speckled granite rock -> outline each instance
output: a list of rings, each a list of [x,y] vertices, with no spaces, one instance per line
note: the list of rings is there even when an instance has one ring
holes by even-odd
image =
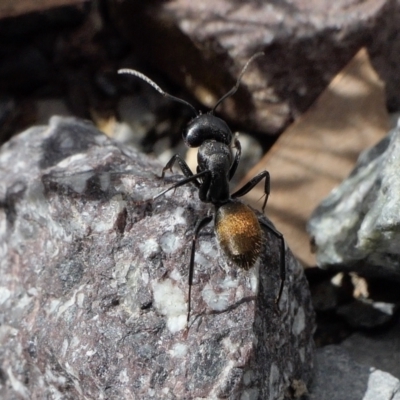
[[[74,399],[187,399],[197,398],[262,399],[292,398],[297,388],[306,386],[311,378],[314,322],[308,287],[301,267],[287,250],[287,278],[278,313],[274,303],[279,284],[279,242],[266,231],[265,250],[257,266],[247,271],[235,269],[219,251],[211,225],[199,237],[193,289],[193,308],[189,331],[186,326],[188,260],[194,223],[200,215],[207,213],[208,207],[200,202],[194,187],[182,187],[152,203],[136,204],[140,200],[150,198],[178,178],[157,179],[161,166],[145,156],[111,141],[89,124],[78,120],[54,117],[48,126],[34,127],[19,135],[3,146],[0,156],[0,252],[0,398],[5,399],[38,399],[51,398]]]
[[[318,264],[323,267],[331,267],[357,271],[364,274],[400,279],[400,182],[399,178],[400,160],[400,127],[398,126],[390,134],[374,147],[361,155],[355,168],[348,178],[325,199],[314,212],[308,224],[308,230],[315,243]]]

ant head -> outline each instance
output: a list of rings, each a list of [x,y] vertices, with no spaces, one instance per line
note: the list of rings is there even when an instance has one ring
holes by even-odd
[[[183,131],[183,138],[187,147],[200,147],[203,142],[212,139],[230,146],[232,139],[232,133],[225,121],[215,116],[211,113],[199,115],[190,121]]]

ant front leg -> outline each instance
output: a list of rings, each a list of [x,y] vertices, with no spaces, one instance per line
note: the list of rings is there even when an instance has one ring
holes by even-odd
[[[184,159],[177,154],[175,154],[169,161],[165,166],[162,171],[161,178],[164,178],[165,174],[165,172],[169,169],[172,173],[172,168],[176,161],[177,161],[180,168],[184,175],[188,178],[194,176],[194,175],[190,168],[187,164]],[[200,184],[197,180],[198,179],[194,179],[193,182],[197,188],[201,185]]]
[[[202,229],[209,223],[210,223],[213,217],[212,215],[208,215],[202,219],[196,224],[192,241],[192,245],[191,252],[189,270],[189,283],[188,300],[187,323],[189,322],[191,309],[191,290],[193,281],[194,265],[195,252],[196,242],[199,234]]]
[[[261,180],[265,178],[265,182],[264,189],[265,199],[262,208],[262,212],[264,213],[267,202],[269,197],[270,191],[270,175],[268,171],[264,170],[257,175],[253,178],[241,188],[232,194],[231,197],[234,198],[240,197],[246,194],[256,186]]]
[[[188,183],[197,181],[197,178],[207,178],[211,173],[208,169],[197,174],[189,176],[188,178],[184,179],[181,180],[171,186],[160,193],[154,197],[153,197],[152,201],[160,197],[169,191],[175,189]]]

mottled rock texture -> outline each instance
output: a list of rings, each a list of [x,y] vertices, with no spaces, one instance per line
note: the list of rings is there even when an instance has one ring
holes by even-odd
[[[375,146],[362,154],[350,176],[325,199],[314,212],[308,224],[308,230],[313,239],[315,245],[318,265],[325,267],[331,267],[357,271],[369,275],[400,279],[400,248],[399,244],[400,232],[400,182],[399,178],[400,156],[400,127],[397,127],[385,138]]]
[[[265,241],[259,263],[248,271],[236,269],[220,251],[211,225],[202,231],[198,241],[193,290],[193,308],[189,330],[186,325],[188,266],[193,228],[196,220],[208,212],[208,207],[200,202],[195,187],[185,186],[152,202],[136,203],[151,198],[179,177],[157,178],[162,166],[132,149],[116,144],[87,123],[79,120],[54,117],[47,126],[34,127],[15,137],[3,146],[0,156],[0,252],[0,398],[5,399],[195,399],[275,399],[290,398],[309,383],[312,369],[314,323],[308,288],[302,269],[290,253],[286,252],[287,277],[278,312],[274,302],[279,286],[279,241],[264,228]],[[257,213],[262,223],[266,218]]]

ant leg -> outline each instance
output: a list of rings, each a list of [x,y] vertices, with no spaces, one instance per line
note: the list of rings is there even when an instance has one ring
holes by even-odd
[[[164,178],[166,170],[168,170],[169,169],[172,173],[172,168],[176,161],[178,162],[180,168],[183,173],[187,178],[192,176],[194,175],[190,168],[187,164],[184,159],[183,159],[177,154],[175,154],[169,161],[165,166],[162,171],[161,178]],[[196,178],[193,182],[194,183],[196,187],[200,187],[200,183],[199,183]]]
[[[185,179],[183,179],[160,193],[153,198],[152,200],[154,200],[163,195],[169,191],[174,189],[178,187],[186,184],[190,182],[194,182],[197,178],[202,177],[206,175],[210,175],[212,173],[208,170],[206,170],[194,175],[192,175],[190,176]]]
[[[282,294],[285,280],[286,276],[286,263],[285,250],[286,246],[284,238],[282,234],[273,226],[271,222],[267,220],[262,220],[264,221],[260,221],[265,227],[281,241],[280,252],[280,278],[281,282],[278,294],[275,300],[276,305],[277,303],[278,305]]]
[[[240,197],[246,194],[256,186],[261,180],[265,178],[265,184],[264,188],[265,198],[262,208],[262,212],[264,213],[270,192],[270,175],[268,171],[264,170],[257,175],[253,178],[241,188],[231,195],[232,198],[235,198]]]
[[[236,148],[236,153],[235,158],[230,168],[228,177],[229,181],[232,179],[235,173],[239,163],[241,156],[241,147],[240,143],[238,139],[235,139],[234,142],[234,148]]]
[[[195,249],[196,243],[199,233],[204,226],[205,226],[211,221],[213,217],[212,215],[209,215],[198,221],[195,227],[194,234],[192,242],[191,254],[190,258],[189,273],[189,283],[188,300],[187,323],[189,322],[191,309],[191,291],[193,279],[194,265]]]

